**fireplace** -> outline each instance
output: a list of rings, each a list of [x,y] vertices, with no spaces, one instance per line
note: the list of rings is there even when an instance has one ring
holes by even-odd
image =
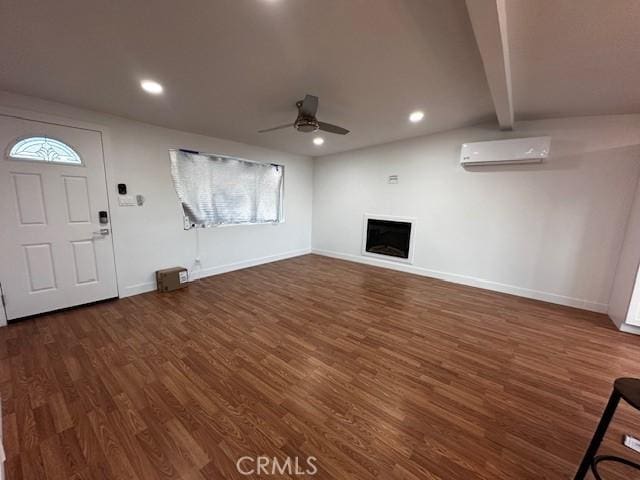
[[[365,216],[365,244],[363,250],[363,254],[368,255],[391,257],[390,259],[410,262],[412,246],[412,229],[413,223],[408,219],[398,219],[380,218]]]

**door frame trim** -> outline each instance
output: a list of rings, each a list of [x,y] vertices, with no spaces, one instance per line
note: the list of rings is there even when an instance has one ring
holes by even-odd
[[[110,189],[110,185],[115,185],[115,176],[110,159],[112,155],[112,145],[110,129],[105,125],[37,111],[4,106],[0,104],[0,115],[28,121],[34,121],[59,126],[96,132],[100,134],[107,198],[107,202],[111,227],[110,239],[114,255],[114,266],[116,282],[116,290],[118,298],[121,298],[120,277],[118,271],[118,261],[119,255],[116,238],[119,230],[118,224],[117,211],[114,204],[115,200]],[[0,327],[7,324],[6,316],[3,311],[0,315]]]

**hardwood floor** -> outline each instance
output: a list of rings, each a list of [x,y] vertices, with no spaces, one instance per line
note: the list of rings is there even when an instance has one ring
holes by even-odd
[[[152,293],[32,319],[0,329],[0,381],[8,479],[188,479],[257,478],[238,474],[235,463],[242,456],[317,457],[317,479],[571,479],[608,397],[614,377],[640,375],[640,338],[617,332],[606,316],[386,270],[311,255],[200,280],[185,290],[167,294]],[[619,445],[622,433],[639,433],[640,414],[621,404],[602,451],[634,455]],[[297,478],[284,474],[258,478]],[[630,478],[620,472],[606,478]]]

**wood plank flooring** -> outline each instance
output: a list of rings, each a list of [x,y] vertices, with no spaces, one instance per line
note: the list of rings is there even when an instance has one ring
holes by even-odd
[[[152,293],[32,319],[0,329],[0,378],[8,480],[47,479],[172,479],[299,478],[294,475],[241,476],[235,462],[242,456],[317,457],[317,479],[374,479],[397,480],[434,479],[571,479],[608,397],[612,380],[619,376],[640,376],[640,338],[617,332],[605,316],[392,271],[311,255],[203,279],[185,290],[167,294]],[[602,451],[634,455],[619,445],[622,432],[640,434],[640,414],[623,404],[615,418]],[[635,478],[619,470],[607,478]]]

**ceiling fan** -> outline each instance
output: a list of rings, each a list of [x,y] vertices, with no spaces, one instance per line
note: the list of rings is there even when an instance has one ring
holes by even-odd
[[[304,132],[315,132],[319,130],[336,134],[345,135],[350,132],[345,128],[317,120],[316,115],[318,108],[318,97],[307,94],[303,100],[296,102],[296,106],[298,110],[298,115],[294,123],[291,123],[258,131],[258,133],[263,133],[290,127],[294,127],[297,131]]]

